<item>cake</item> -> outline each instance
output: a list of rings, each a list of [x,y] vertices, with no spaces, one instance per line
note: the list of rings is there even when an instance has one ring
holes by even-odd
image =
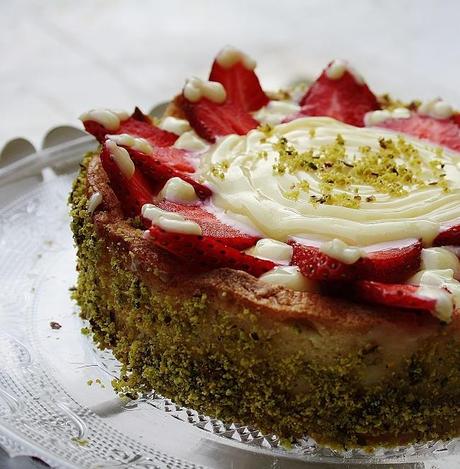
[[[460,116],[443,100],[404,103],[383,95],[377,97],[348,63],[337,59],[328,65],[314,83],[276,92],[264,92],[255,71],[255,62],[241,51],[227,46],[214,60],[208,81],[193,77],[170,103],[161,119],[152,119],[137,108],[133,113],[93,109],[81,117],[87,131],[96,137],[100,145],[84,157],[70,197],[72,225],[77,251],[78,281],[74,295],[99,347],[111,349],[122,365],[121,377],[113,384],[118,392],[136,396],[155,390],[176,402],[227,422],[238,421],[290,441],[307,434],[321,444],[343,448],[389,446],[455,437],[460,434],[460,265],[457,257],[460,241]]]

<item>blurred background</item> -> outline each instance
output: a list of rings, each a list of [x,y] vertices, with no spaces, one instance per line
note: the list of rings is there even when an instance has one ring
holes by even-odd
[[[80,125],[77,118],[83,111],[96,107],[133,108],[137,103],[145,112],[158,102],[167,100],[180,90],[185,79],[192,75],[206,77],[213,57],[222,46],[232,43],[258,60],[258,73],[265,88],[277,88],[300,77],[315,77],[332,58],[347,58],[362,73],[373,90],[378,93],[389,92],[404,99],[442,97],[460,109],[460,60],[459,35],[460,3],[456,0],[240,0],[224,1],[202,0],[0,0],[0,148],[12,137],[25,136],[37,144],[50,127],[62,124]]]

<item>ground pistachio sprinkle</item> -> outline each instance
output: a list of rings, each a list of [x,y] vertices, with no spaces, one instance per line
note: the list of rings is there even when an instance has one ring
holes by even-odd
[[[302,193],[307,193],[311,203],[318,204],[338,205],[351,208],[358,208],[362,201],[371,202],[376,200],[375,196],[362,197],[357,186],[365,186],[374,188],[376,192],[394,197],[401,197],[407,195],[409,189],[418,189],[434,185],[442,188],[446,193],[449,189],[448,182],[445,178],[444,165],[441,159],[442,149],[435,152],[437,157],[427,163],[422,159],[418,150],[401,136],[394,138],[380,138],[378,147],[360,146],[356,154],[348,155],[345,139],[338,133],[333,143],[322,145],[318,148],[300,152],[284,137],[280,137],[272,143],[272,147],[278,154],[273,165],[273,175],[293,174],[303,171],[315,177],[319,183],[320,194],[309,195],[310,186],[307,180],[303,179],[292,186],[284,195],[289,199],[298,200]]]

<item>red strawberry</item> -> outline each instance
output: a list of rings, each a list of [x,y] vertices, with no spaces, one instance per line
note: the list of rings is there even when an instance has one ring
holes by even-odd
[[[244,65],[242,61],[237,62],[230,67],[226,68],[221,65],[215,59],[210,73],[209,80],[219,82],[224,86],[227,94],[227,102],[235,104],[244,110],[249,112],[257,110],[268,103],[269,99],[262,89],[258,78],[254,71]]]
[[[201,205],[186,205],[164,200],[157,204],[159,208],[167,211],[180,213],[184,218],[198,223],[202,230],[203,236],[211,237],[224,244],[239,250],[246,249],[255,245],[259,238],[242,232],[235,228],[220,221],[211,213],[207,211],[205,206]]]
[[[437,235],[433,242],[433,246],[449,246],[447,245],[460,246],[460,225],[456,225],[451,227],[450,227],[443,231]]]
[[[331,117],[343,122],[360,127],[364,126],[364,117],[366,113],[380,108],[378,101],[367,85],[363,83],[359,83],[355,77],[350,71],[346,70],[340,78],[336,79],[328,78],[327,71],[332,64],[332,62],[322,73],[318,79],[312,84],[300,102],[302,107],[299,115],[308,116],[326,116]]]
[[[191,102],[182,96],[179,103],[190,124],[198,135],[213,143],[216,141],[216,137],[232,134],[244,135],[258,126],[258,122],[247,112],[240,107],[232,103],[226,102],[219,104],[213,102],[204,97],[196,102]]]
[[[193,186],[198,196],[202,199],[209,197],[212,193],[210,189],[194,180],[188,173],[177,169],[177,167],[184,169],[183,163],[177,164],[171,163],[176,157],[179,161],[183,157],[184,151],[171,148],[156,148],[153,155],[148,155],[132,149],[127,148],[131,158],[135,164],[155,186],[158,192],[167,180],[173,177],[179,177]]]
[[[122,134],[128,134],[134,137],[141,137],[146,139],[154,146],[164,147],[173,145],[178,136],[173,133],[163,130],[153,124],[148,116],[144,115],[136,106],[134,113],[127,120],[121,121],[120,126],[116,131],[110,131],[106,129],[99,123],[92,121],[84,121],[85,130],[94,135],[99,142],[103,143],[107,135]]]
[[[215,239],[207,236],[201,236],[167,232],[156,226],[152,226],[149,230],[152,241],[158,246],[186,261],[199,270],[203,269],[208,270],[223,267],[228,267],[233,269],[245,271],[257,277],[274,268],[275,264],[270,261],[259,259],[241,252],[234,248],[226,246]]]
[[[396,282],[404,280],[419,270],[421,261],[422,243],[418,241],[406,246],[382,250],[367,253],[366,256],[358,260],[356,264],[357,274],[358,278],[374,280],[386,282]]]
[[[397,119],[391,118],[377,125],[378,126],[411,135],[418,138],[428,140],[433,143],[445,146],[454,150],[460,151],[460,118],[457,124],[457,116],[447,119],[437,119],[427,116],[422,116],[413,112],[410,118],[403,118]]]
[[[404,284],[389,284],[370,281],[360,281],[350,286],[354,294],[359,299],[371,303],[394,307],[425,310],[433,313],[436,311],[437,301],[434,299],[422,296],[419,292],[419,287],[414,285]]]
[[[376,251],[368,253],[353,264],[346,264],[323,253],[316,247],[306,246],[292,241],[293,251],[292,264],[297,265],[306,277],[318,280],[357,280],[362,279],[392,282],[402,281],[418,270],[420,265],[422,245],[420,240],[407,246]]]
[[[136,169],[133,176],[129,179],[122,174],[114,160],[112,158],[108,149],[104,146],[101,153],[101,159],[102,165],[109,178],[111,187],[120,202],[126,216],[134,217],[140,214],[142,206],[147,203],[151,203],[153,199],[153,194],[149,183],[140,172]]]

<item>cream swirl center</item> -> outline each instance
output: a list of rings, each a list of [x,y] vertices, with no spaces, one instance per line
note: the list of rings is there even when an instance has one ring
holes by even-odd
[[[339,239],[356,246],[364,246],[410,238],[422,238],[426,245],[430,244],[442,226],[451,224],[460,219],[460,155],[420,140],[404,136],[413,156],[415,151],[418,160],[410,167],[419,167],[415,180],[423,183],[406,182],[398,176],[401,190],[390,192],[377,179],[385,175],[376,175],[376,183],[368,183],[365,178],[351,178],[348,183],[332,190],[338,200],[333,203],[322,203],[324,192],[324,177],[310,168],[289,167],[289,153],[284,160],[290,170],[279,171],[280,155],[279,143],[280,139],[293,150],[318,155],[325,146],[334,144],[338,138],[344,143],[343,159],[357,164],[363,156],[363,148],[372,152],[381,149],[382,138],[398,140],[398,133],[375,128],[357,128],[326,117],[306,117],[273,127],[269,135],[258,128],[250,132],[246,136],[230,135],[221,139],[203,155],[200,171],[202,179],[214,189],[213,204],[225,212],[225,216],[239,220],[244,216],[265,237],[285,241],[291,236],[322,240]],[[357,207],[339,201],[352,200],[358,193],[361,199]],[[296,188],[302,189],[295,198],[291,195]],[[399,161],[400,167],[404,168],[405,161]],[[399,160],[404,160],[405,155],[399,154]],[[432,182],[434,175],[439,178]]]

